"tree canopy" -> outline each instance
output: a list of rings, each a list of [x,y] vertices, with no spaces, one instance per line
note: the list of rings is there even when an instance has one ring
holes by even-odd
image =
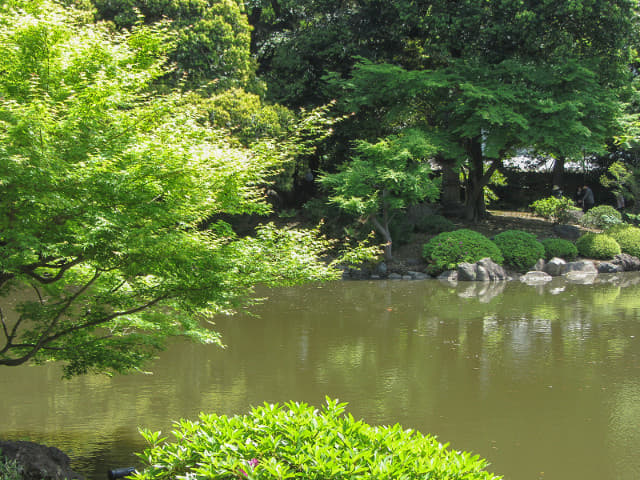
[[[156,353],[168,336],[181,335],[203,342],[222,343],[207,320],[214,313],[230,311],[248,302],[247,295],[258,282],[273,285],[336,277],[336,271],[317,259],[330,245],[316,234],[263,226],[251,237],[239,237],[220,219],[221,215],[268,212],[262,191],[267,179],[282,167],[283,157],[275,146],[253,151],[231,142],[228,133],[204,126],[199,111],[181,93],[156,94],[150,86],[165,73],[164,39],[159,31],[141,25],[125,33],[113,33],[106,24],[88,22],[86,12],[67,8],[48,0],[33,2],[16,0],[0,9],[0,51],[3,73],[0,77],[0,296],[31,290],[32,298],[16,306],[15,316],[3,307],[0,311],[0,366],[54,360],[63,361],[67,377],[92,371],[123,372],[138,368]]]
[[[633,2],[622,1],[544,2],[477,2],[461,0],[453,2],[393,2],[399,9],[409,13],[404,31],[406,42],[413,49],[404,51],[391,63],[361,59],[347,79],[334,76],[334,84],[342,85],[346,110],[359,112],[365,124],[396,131],[409,126],[423,129],[434,137],[433,143],[442,145],[439,154],[443,164],[466,164],[470,173],[467,185],[467,217],[477,219],[484,214],[484,187],[503,160],[524,149],[531,149],[560,157],[575,157],[585,153],[603,152],[607,141],[620,131],[618,123],[629,78],[630,41],[634,18]]]

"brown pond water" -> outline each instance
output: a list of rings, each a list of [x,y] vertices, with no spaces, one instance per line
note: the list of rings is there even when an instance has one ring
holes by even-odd
[[[116,377],[90,376],[62,382],[58,366],[0,367],[0,438],[28,439],[58,446],[72,455],[76,468],[92,479],[104,479],[108,468],[138,464],[132,452],[144,449],[138,426],[168,432],[174,419],[196,417],[200,411],[222,414],[246,413],[250,407],[267,402],[303,401],[320,406],[327,395],[349,403],[348,412],[373,424],[395,424],[433,434],[456,449],[469,450],[491,461],[491,471],[513,480],[640,480],[640,277],[629,273],[619,279],[600,277],[595,285],[577,285],[558,280],[539,288],[514,282],[495,285],[463,284],[453,287],[434,280],[411,282],[343,282],[269,291],[270,299],[253,310],[259,317],[244,315],[216,320],[228,349],[176,342],[149,368],[154,373]]]

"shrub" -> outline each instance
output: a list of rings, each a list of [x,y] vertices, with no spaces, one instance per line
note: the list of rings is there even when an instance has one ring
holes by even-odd
[[[570,261],[574,260],[578,254],[577,246],[568,240],[557,238],[548,238],[541,241],[541,242],[545,250],[545,259],[549,260],[555,257],[561,258]]]
[[[565,222],[572,218],[573,218],[572,211],[580,211],[574,205],[572,199],[565,197],[557,198],[553,196],[547,198],[535,201],[530,206],[533,210],[535,214],[544,218],[557,222]]]
[[[618,224],[606,230],[606,234],[613,238],[619,245],[622,252],[623,252],[636,257],[640,257],[640,228],[626,224]]]
[[[605,234],[590,233],[583,234],[576,242],[576,246],[580,255],[590,258],[597,259],[611,259],[616,255],[621,253],[620,247],[616,240]]]
[[[423,257],[430,263],[429,268],[430,273],[437,274],[443,271],[455,268],[459,264],[465,262],[474,263],[484,258],[488,257],[497,263],[502,263],[504,259],[497,245],[485,236],[477,232],[466,229],[460,229],[450,232],[444,232],[437,235],[423,246]]]
[[[0,450],[0,479],[5,480],[20,480],[23,478],[22,471],[22,467],[14,460],[9,459],[3,456]]]
[[[443,216],[439,215],[427,215],[418,219],[415,226],[415,230],[418,232],[435,234],[445,232],[456,230],[455,224]]]
[[[346,480],[376,479],[380,480],[440,478],[457,478],[469,480],[490,480],[499,478],[485,471],[488,462],[468,453],[450,450],[435,438],[404,429],[400,425],[375,427],[344,413],[344,405],[327,399],[327,404],[320,411],[305,404],[291,402],[283,406],[266,404],[252,410],[250,414],[232,417],[201,414],[197,422],[182,420],[174,428],[175,444],[159,438],[159,433],[142,432],[151,447],[139,456],[145,464],[144,470],[132,477],[139,480],[184,478],[213,479],[242,479],[269,480],[273,479]]]
[[[389,229],[393,243],[396,246],[404,245],[410,242],[414,231],[414,225],[404,216],[394,218],[389,225]]]
[[[601,229],[605,229],[614,225],[622,223],[622,218],[621,213],[611,206],[607,205],[600,205],[595,207],[594,207],[584,214],[580,221],[583,226]]]
[[[493,240],[500,250],[504,258],[504,262],[520,271],[525,271],[534,265],[539,259],[544,257],[545,250],[543,246],[537,239],[535,235],[521,230],[509,230],[496,235]]]

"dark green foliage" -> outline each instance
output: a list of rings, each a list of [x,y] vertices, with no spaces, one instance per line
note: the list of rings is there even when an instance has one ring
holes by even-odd
[[[389,230],[395,246],[404,245],[410,242],[412,238],[414,230],[414,226],[407,218],[405,214],[394,218],[389,225]]]
[[[172,76],[175,81],[186,82],[190,87],[197,88],[208,82],[210,87],[217,91],[234,86],[249,87],[254,81],[255,64],[250,55],[250,41],[251,29],[240,2],[232,0],[131,0],[115,2],[111,0],[93,0],[99,18],[112,21],[120,29],[130,29],[140,21],[150,24],[164,20],[169,20],[167,24],[172,36],[170,59],[177,66]]]
[[[541,241],[544,248],[545,254],[545,259],[549,260],[555,257],[561,258],[569,261],[574,260],[578,254],[577,246],[568,240],[557,238],[548,238]]]
[[[580,255],[584,257],[604,260],[613,258],[616,255],[621,253],[621,248],[614,238],[605,234],[590,233],[583,234],[576,242],[576,246]]]
[[[465,262],[470,263],[474,263],[484,258],[488,257],[497,263],[502,263],[504,259],[497,245],[485,236],[477,232],[466,229],[461,229],[450,232],[444,232],[436,236],[424,245],[423,250],[423,258],[430,263],[429,268],[430,273],[437,274],[454,268],[459,264]]]
[[[504,258],[505,263],[515,268],[519,271],[525,271],[534,265],[539,259],[544,257],[545,252],[544,247],[533,234],[524,231],[516,230],[509,230],[500,233],[494,237],[493,241],[499,248]]]
[[[640,228],[626,224],[618,224],[606,230],[606,234],[613,238],[619,245],[622,252],[640,258]]]
[[[327,404],[320,410],[303,403],[290,402],[283,406],[266,404],[252,410],[250,414],[232,417],[201,414],[197,422],[182,420],[175,425],[174,434],[176,440],[171,443],[160,437],[160,432],[141,432],[151,446],[139,456],[145,464],[144,471],[133,476],[137,480],[159,480],[181,478],[274,480],[278,479],[335,480],[414,480],[431,478],[435,479],[496,480],[500,478],[486,471],[487,461],[465,452],[450,450],[435,438],[412,430],[405,430],[400,425],[375,427],[344,413],[346,405],[327,399]]]
[[[580,222],[583,226],[601,229],[605,229],[616,224],[622,223],[622,218],[621,213],[611,206],[607,205],[598,205],[589,210],[581,219]]]
[[[416,222],[415,227],[415,231],[422,233],[430,233],[435,234],[455,230],[456,228],[455,224],[443,216],[439,215],[428,215],[419,218]]]

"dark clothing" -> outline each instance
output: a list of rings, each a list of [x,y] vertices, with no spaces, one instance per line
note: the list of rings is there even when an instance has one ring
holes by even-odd
[[[581,201],[582,207],[584,212],[586,212],[593,207],[595,203],[594,196],[592,191],[589,187],[585,186],[582,191]]]

